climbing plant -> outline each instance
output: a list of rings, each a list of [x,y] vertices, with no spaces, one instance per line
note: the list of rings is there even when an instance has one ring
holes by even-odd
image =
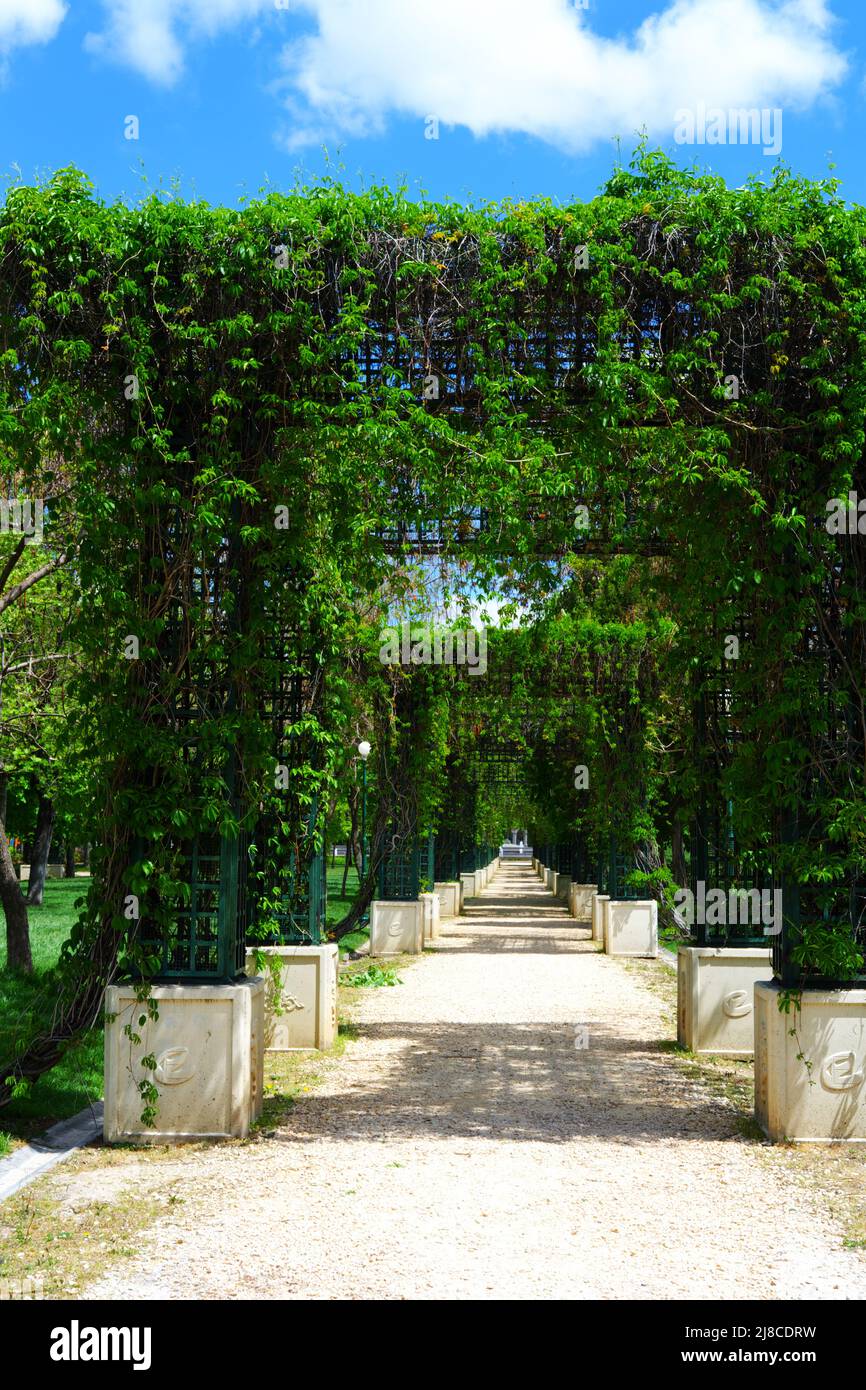
[[[452,599],[493,598],[528,622],[585,585],[587,568],[625,553],[641,558],[647,611],[575,609],[579,703],[568,742],[593,746],[622,831],[646,838],[660,722],[681,719],[673,682],[659,679],[657,661],[715,663],[720,628],[704,621],[709,604],[750,615],[746,673],[753,692],[739,767],[757,776],[743,809],[743,835],[772,839],[789,880],[830,889],[805,908],[830,926],[810,933],[801,966],[837,975],[837,899],[856,890],[863,817],[863,564],[858,537],[827,531],[827,500],[864,489],[864,211],[844,205],[833,181],[805,182],[780,167],[769,181],[732,189],[644,149],[587,204],[437,205],[378,188],[356,195],[329,183],[224,209],[155,195],[136,206],[102,203],[80,172],[65,169],[41,187],[12,187],[0,216],[0,449],[5,469],[39,492],[61,471],[69,486],[53,521],[56,546],[74,538],[79,606],[70,636],[82,658],[75,694],[94,758],[93,809],[103,828],[87,905],[65,956],[65,983],[43,1033],[0,1069],[13,1080],[37,1075],[98,1012],[102,988],[121,960],[147,975],[157,967],[136,926],[135,902],[146,907],[155,938],[169,934],[190,890],[185,847],[199,837],[252,838],[280,759],[270,714],[275,678],[288,659],[318,691],[301,713],[304,754],[293,767],[287,838],[315,798],[327,793],[339,762],[347,660],[362,624],[413,600],[412,557],[427,555]],[[622,784],[611,751],[625,740],[640,776]],[[444,769],[441,713],[423,724]],[[861,955],[848,918],[846,972]],[[556,746],[551,726],[537,730],[537,746]]]

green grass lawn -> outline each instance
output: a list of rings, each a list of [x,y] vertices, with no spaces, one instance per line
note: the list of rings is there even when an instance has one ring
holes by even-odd
[[[28,909],[35,975],[28,977],[6,971],[5,929],[0,915],[0,1053],[7,1055],[17,1039],[27,1035],[34,1020],[49,1019],[55,995],[52,973],[63,942],[67,939],[77,915],[73,902],[86,891],[86,880],[47,880],[43,907]],[[69,1050],[60,1063],[37,1082],[31,1090],[0,1111],[0,1130],[18,1140],[40,1133],[56,1121],[78,1112],[87,1104],[102,1097],[103,1080],[102,1033],[99,1028]],[[0,1133],[0,1155],[5,1147]]]

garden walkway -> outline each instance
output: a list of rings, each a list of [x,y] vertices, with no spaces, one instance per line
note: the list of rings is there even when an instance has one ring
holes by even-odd
[[[398,987],[357,991],[357,1040],[324,1066],[325,1082],[300,1099],[281,1128],[256,1144],[210,1148],[165,1166],[179,1200],[145,1236],[135,1260],[90,1286],[90,1297],[267,1298],[866,1298],[866,1256],[842,1247],[840,1233],[781,1152],[742,1137],[731,1104],[661,1045],[672,1036],[668,1007],[640,970],[599,954],[526,865],[506,865],[462,919],[446,926],[435,950],[407,968]],[[589,1050],[574,1047],[574,1024],[589,1025]]]

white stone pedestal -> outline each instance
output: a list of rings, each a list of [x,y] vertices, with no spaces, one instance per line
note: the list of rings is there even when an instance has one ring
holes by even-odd
[[[784,1013],[777,1008],[781,987],[776,981],[755,985],[755,1117],[771,1140],[866,1142],[866,989],[803,990],[800,1009]]]
[[[423,904],[419,899],[409,900],[376,900],[371,904],[370,923],[370,957],[378,957],[401,954],[421,954],[423,947]]]
[[[571,876],[561,873],[556,876],[555,896],[563,901],[568,903],[571,885]]]
[[[682,945],[678,949],[678,1042],[694,1052],[748,1058],[754,1053],[754,1022],[753,997],[755,983],[772,979],[771,953],[769,948],[757,947],[719,948]]]
[[[133,985],[113,985],[106,988],[104,1138],[107,1143],[127,1142],[168,1144],[206,1138],[245,1138],[254,1119],[261,1113],[263,1086],[264,982],[258,978],[227,985],[153,985],[150,993],[158,1008],[159,1018],[138,1023],[148,1008],[137,1001]],[[152,1128],[141,1125],[143,1102],[137,1083],[149,1079],[158,1089],[157,1113]],[[153,1072],[141,1066],[143,1056],[154,1054],[158,1065]],[[134,1044],[122,1031],[127,1023],[142,1041]]]
[[[460,879],[462,887],[462,896],[464,906],[466,898],[476,897],[476,881],[474,872],[469,872],[460,874]]]
[[[439,935],[440,913],[440,904],[438,895],[434,892],[428,892],[419,894],[419,899],[422,905],[422,916],[423,928],[422,939],[424,945],[432,941]]]
[[[597,884],[578,884],[571,882],[569,893],[569,912],[577,921],[590,921],[592,916],[592,899],[597,890]]]
[[[19,881],[29,881],[30,873],[30,867],[29,863],[22,863],[19,866]]]
[[[337,990],[339,949],[335,943],[319,945],[296,945],[249,947],[246,956],[247,976],[260,976],[265,982],[264,1043],[266,1050],[287,1051],[306,1049],[326,1050],[333,1046],[337,1035]],[[256,957],[264,957],[261,968]]]
[[[591,906],[592,941],[604,942],[604,906],[609,900],[609,896],[596,893],[591,896]]]
[[[434,884],[434,891],[439,899],[440,920],[458,916],[460,911],[460,905],[461,885],[459,881],[443,881]]]
[[[608,898],[603,907],[604,951],[609,955],[654,958],[658,955],[657,904],[656,900],[623,900]]]

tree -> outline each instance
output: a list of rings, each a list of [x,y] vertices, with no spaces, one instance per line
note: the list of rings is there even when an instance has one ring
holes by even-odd
[[[8,846],[7,812],[9,780],[43,776],[64,742],[64,700],[71,656],[65,635],[71,608],[72,581],[67,567],[67,550],[51,544],[49,521],[47,544],[29,544],[27,536],[0,534],[0,749],[0,898],[6,923],[8,967],[32,971],[27,905],[41,904],[54,811],[49,797],[42,794],[30,891],[25,902]],[[15,493],[22,488],[21,475],[10,470],[5,486]]]

